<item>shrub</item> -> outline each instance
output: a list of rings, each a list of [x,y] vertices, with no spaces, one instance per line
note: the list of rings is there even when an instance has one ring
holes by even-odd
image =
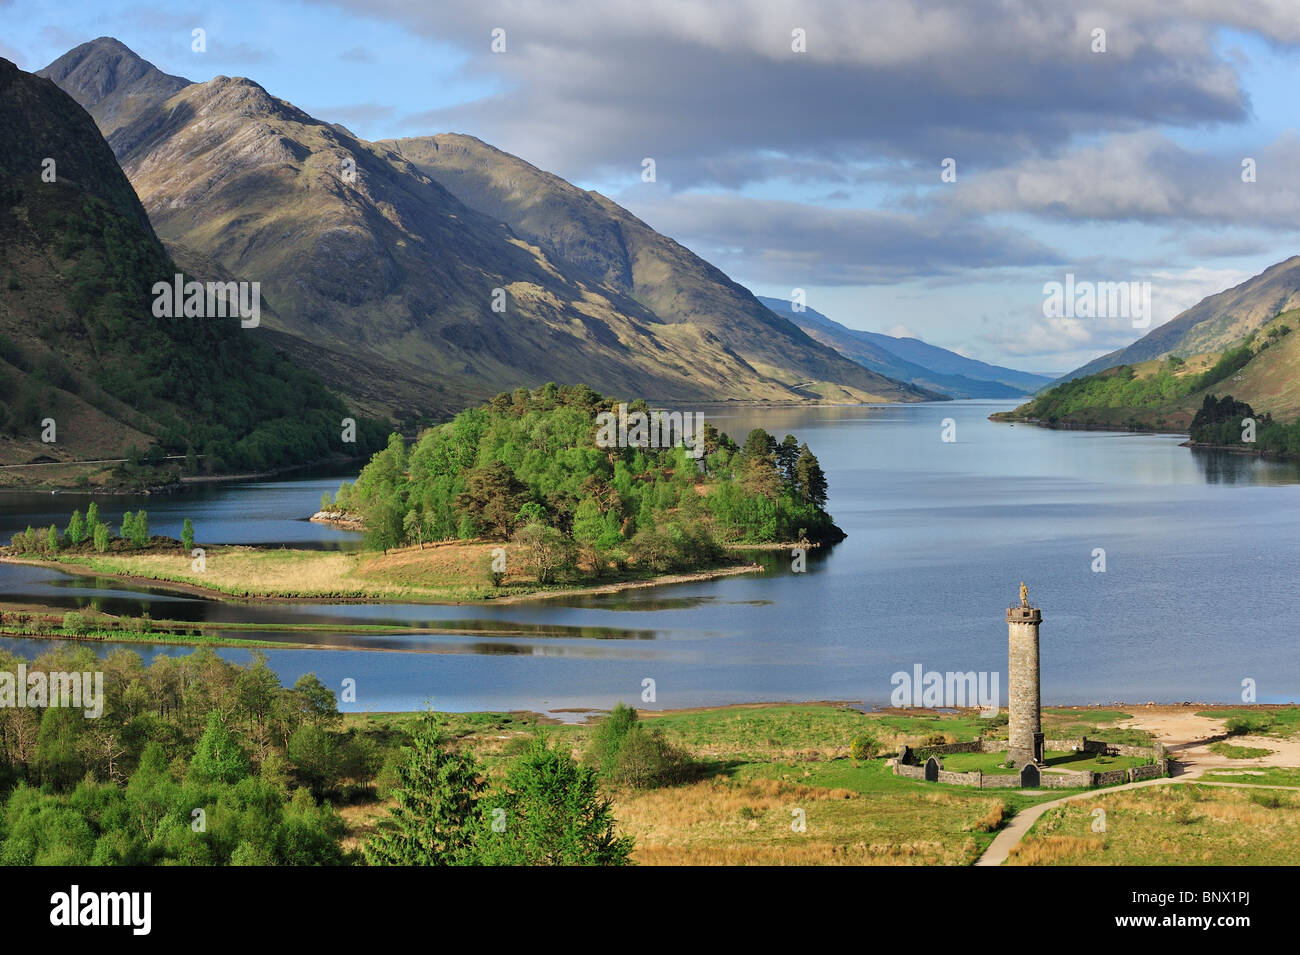
[[[597,727],[586,755],[586,762],[606,778],[614,782],[635,788],[649,788],[681,781],[691,773],[692,761],[685,751],[669,742],[661,729],[649,729],[639,722],[637,711],[620,702],[606,719]]]
[[[69,611],[64,616],[62,625],[64,629],[78,634],[85,633],[88,629],[86,618],[81,613],[74,611]]]
[[[869,730],[854,737],[851,743],[850,750],[852,758],[856,760],[869,760],[875,758],[879,750],[880,744],[879,737],[876,732]]]

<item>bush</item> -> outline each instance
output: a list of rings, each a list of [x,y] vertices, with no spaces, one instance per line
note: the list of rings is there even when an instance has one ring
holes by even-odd
[[[1239,736],[1263,732],[1268,728],[1269,722],[1265,719],[1247,716],[1248,717],[1231,717],[1225,723],[1225,729],[1229,735]]]
[[[662,730],[648,728],[641,724],[636,710],[620,702],[606,719],[598,726],[584,760],[604,777],[619,784],[641,789],[679,782],[688,777],[692,769],[692,761],[687,753],[667,740]]]
[[[850,750],[852,758],[856,760],[869,760],[874,758],[879,751],[880,743],[878,733],[868,730],[854,737],[851,743]]]
[[[66,630],[81,634],[86,632],[89,628],[85,617],[81,613],[74,611],[69,611],[64,615],[62,627]]]

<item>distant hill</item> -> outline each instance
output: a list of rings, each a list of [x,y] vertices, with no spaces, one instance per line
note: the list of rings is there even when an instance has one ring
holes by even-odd
[[[1167,323],[1156,328],[1131,345],[1102,356],[1067,374],[1062,381],[1093,374],[1108,368],[1172,356],[1184,358],[1207,352],[1222,352],[1271,320],[1280,313],[1300,306],[1300,256],[1292,256],[1239,285],[1205,298]]]
[[[759,296],[759,301],[776,313],[788,318],[818,340],[873,371],[955,398],[1014,398],[1030,394],[1052,382],[1048,377],[980,362],[913,338],[898,338],[878,333],[851,329],[810,308],[795,313],[789,300]]]
[[[363,453],[383,440],[367,425],[357,446],[341,446],[340,421],[350,410],[312,376],[301,371],[233,318],[160,318],[153,315],[152,287],[156,281],[170,281],[177,268],[154,232],[138,198],[89,114],[53,83],[0,58],[0,322],[0,464],[122,457],[129,447],[178,454],[194,451],[216,470],[253,470],[318,460],[333,451]]]
[[[215,263],[237,278],[259,281],[275,312],[265,323],[288,350],[364,411],[407,417],[443,415],[503,390],[551,382],[584,382],[607,393],[641,394],[659,401],[759,400],[916,401],[931,394],[864,369],[775,316],[718,271],[599,196],[585,193],[489,146],[477,152],[529,181],[529,202],[545,202],[556,220],[543,236],[483,201],[490,189],[466,186],[482,168],[466,161],[456,177],[419,142],[368,143],[277,98],[249,79],[221,77],[194,84],[161,73],[114,40],[102,38],[73,50],[46,69],[102,121],[108,139],[164,243]]]

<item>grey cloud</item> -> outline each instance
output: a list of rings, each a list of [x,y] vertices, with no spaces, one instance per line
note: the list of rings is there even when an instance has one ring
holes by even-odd
[[[1099,144],[1073,149],[1056,156],[1035,158],[973,176],[956,188],[938,190],[931,198],[938,206],[965,213],[1027,212],[1045,217],[1076,221],[1201,222],[1219,227],[1228,224],[1292,231],[1300,220],[1300,185],[1292,172],[1300,166],[1300,139],[1291,131],[1271,144],[1246,144],[1235,153],[1191,151],[1156,131],[1112,135]],[[1256,182],[1242,182],[1242,161],[1247,158],[1255,160]]]
[[[700,194],[656,196],[629,192],[617,198],[657,230],[672,236],[741,281],[790,281],[794,285],[845,285],[888,284],[924,277],[951,277],[965,270],[1060,263],[1059,254],[1017,231],[974,223],[877,211],[832,209],[789,202]]]
[[[955,156],[971,169],[1054,152],[1080,134],[1134,129],[1153,123],[1189,124],[1242,121],[1249,108],[1234,66],[1214,48],[1212,27],[1226,18],[1240,29],[1264,29],[1284,41],[1300,38],[1300,9],[1257,3],[1225,15],[1200,2],[1170,3],[1092,17],[1071,11],[1054,0],[965,0],[936,11],[931,3],[838,1],[802,8],[755,0],[719,5],[606,4],[577,0],[525,7],[503,0],[484,0],[468,9],[431,8],[417,0],[325,0],[341,6],[399,21],[428,36],[456,41],[471,53],[468,70],[505,79],[510,89],[497,97],[413,118],[429,130],[464,129],[572,179],[637,165],[645,155],[659,160],[662,180],[677,188],[709,183],[735,187],[768,174],[762,165],[743,160],[761,151],[798,160],[838,164],[874,155],[914,160]],[[1108,29],[1108,53],[1091,53],[1089,33],[1095,24]],[[507,53],[489,52],[490,30],[498,25],[507,30]],[[807,30],[808,53],[790,52],[790,30]]]

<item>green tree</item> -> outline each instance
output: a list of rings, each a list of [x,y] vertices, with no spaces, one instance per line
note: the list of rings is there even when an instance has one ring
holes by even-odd
[[[501,539],[508,538],[513,528],[514,519],[527,499],[526,489],[508,465],[501,461],[496,461],[484,467],[471,469],[467,474],[465,490],[456,496],[455,503],[459,510],[473,519],[486,533]]]
[[[136,513],[133,523],[130,539],[134,547],[145,547],[149,543],[151,536],[147,512],[142,509]]]
[[[79,509],[73,512],[66,530],[66,535],[70,543],[75,546],[81,543],[86,538],[87,530],[85,522]]]
[[[47,530],[46,541],[47,548],[51,554],[55,553],[59,550],[61,543],[61,537],[58,530],[55,525],[51,524]]]
[[[85,523],[87,536],[93,535],[94,528],[100,523],[100,516],[97,502],[92,501],[89,506],[86,515]]]
[[[434,718],[426,713],[409,746],[402,749],[406,760],[397,769],[398,782],[392,793],[397,802],[383,828],[364,845],[366,861],[373,865],[453,865],[473,862],[472,850],[479,812],[478,803],[484,787],[473,754],[456,752],[445,745]]]
[[[200,739],[190,764],[192,772],[200,782],[235,783],[249,774],[248,761],[236,738],[225,725],[218,710],[211,710],[207,717],[207,727]]]
[[[633,842],[629,837],[618,837],[610,800],[599,793],[595,770],[578,765],[561,745],[552,746],[539,734],[513,765],[501,790],[487,799],[476,842],[477,862],[493,865],[629,865]]]
[[[183,523],[182,534],[182,543],[184,549],[187,555],[193,549],[195,540],[193,524],[191,518],[186,518]]]
[[[340,717],[334,692],[322,683],[314,672],[302,675],[296,682],[292,691],[298,703],[299,712],[303,719],[312,724],[326,724],[336,722]]]
[[[539,584],[551,583],[561,574],[572,569],[575,562],[571,540],[557,529],[540,523],[531,523],[519,529],[514,539],[521,549],[521,559],[524,566],[535,578]]]
[[[816,457],[805,442],[799,449],[799,454],[795,467],[795,485],[797,494],[805,501],[821,508],[827,503],[828,483]]]
[[[96,551],[102,553],[107,552],[110,541],[110,531],[106,524],[99,522],[94,526],[93,537],[94,546]]]

